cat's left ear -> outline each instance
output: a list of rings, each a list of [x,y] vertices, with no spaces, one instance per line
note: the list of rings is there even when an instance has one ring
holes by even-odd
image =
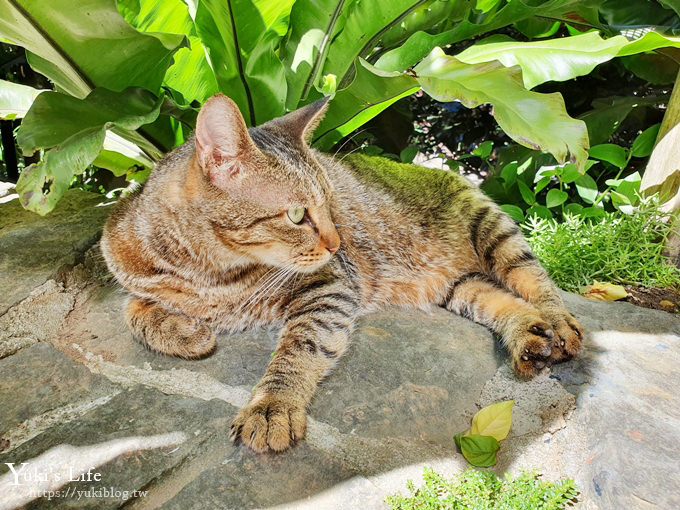
[[[323,118],[328,107],[328,103],[330,96],[325,97],[278,118],[272,120],[264,124],[262,127],[273,127],[281,130],[287,134],[299,139],[308,144],[311,142],[312,134]]]

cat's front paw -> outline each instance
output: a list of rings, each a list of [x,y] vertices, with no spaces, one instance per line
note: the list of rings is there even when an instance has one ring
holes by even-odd
[[[550,324],[545,321],[538,319],[534,319],[529,321],[518,328],[509,344],[511,355],[513,369],[518,376],[524,378],[530,378],[534,376],[542,369],[550,364],[550,359],[553,349],[555,334]]]
[[[295,442],[303,437],[306,429],[306,410],[292,399],[270,394],[264,394],[255,398],[248,405],[239,412],[231,424],[230,439],[235,442],[239,440],[257,452],[265,452],[269,450],[278,451],[286,450]]]
[[[186,359],[199,359],[210,355],[216,348],[216,336],[210,328],[196,319],[191,319],[179,316],[174,330],[173,341],[175,342],[173,354]]]
[[[584,336],[583,329],[579,323],[570,313],[565,310],[561,310],[545,318],[551,323],[556,334],[556,338],[553,346],[553,350],[551,356],[551,363],[558,363],[572,359],[577,354],[581,347]]]

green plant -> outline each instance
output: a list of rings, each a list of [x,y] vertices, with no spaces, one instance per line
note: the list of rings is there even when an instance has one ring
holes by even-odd
[[[665,287],[680,289],[680,269],[669,263],[662,253],[665,240],[672,231],[678,228],[678,216],[662,212],[658,209],[658,201],[651,199],[642,200],[638,213],[630,215],[619,212],[604,213],[599,219],[566,214],[563,222],[534,216],[528,219],[524,225],[528,242],[555,283],[562,289],[578,292],[579,287],[591,284],[595,280],[651,287]]]
[[[641,176],[637,170],[621,178],[632,158],[645,158],[651,153],[660,124],[656,124],[643,131],[634,141],[630,149],[611,143],[598,144],[588,149],[589,158],[582,173],[574,164],[558,164],[547,155],[536,151],[523,151],[511,161],[501,159],[502,167],[481,186],[517,221],[521,222],[534,215],[545,219],[562,218],[567,214],[589,217],[602,218],[607,211],[617,210],[631,215],[639,203],[639,196]],[[664,198],[671,198],[676,190],[667,189]]]
[[[69,0],[0,0],[0,38],[26,48],[30,65],[53,81],[56,92],[43,92],[35,98],[17,140],[26,154],[45,149],[43,161],[23,171],[17,188],[24,206],[42,214],[51,210],[70,183],[93,162],[123,176],[136,163],[148,169],[163,153],[182,142],[192,128],[198,105],[215,92],[226,93],[236,101],[249,125],[258,124],[326,95],[334,95],[328,113],[316,132],[315,145],[325,149],[403,96],[421,88],[441,101],[458,100],[469,106],[492,102],[496,119],[504,131],[518,143],[550,152],[560,162],[570,159],[583,171],[588,143],[584,122],[568,117],[561,95],[535,93],[528,88],[548,80],[564,80],[590,72],[595,66],[612,58],[643,54],[665,46],[680,47],[680,40],[653,32],[641,33],[632,42],[618,33],[614,17],[607,25],[608,10],[597,10],[604,0],[396,0],[388,2],[349,0],[116,0],[92,0],[76,7]],[[494,38],[480,42],[453,57],[438,49],[513,24],[537,38],[555,34],[554,25],[602,29],[608,40],[595,33],[578,33],[537,44]],[[0,82],[0,118],[13,104],[35,92],[13,89]],[[103,96],[109,103],[101,108]]]
[[[503,479],[488,471],[476,471],[471,468],[450,479],[446,479],[431,469],[426,467],[423,475],[424,485],[417,489],[411,481],[407,482],[408,496],[399,494],[388,496],[385,501],[394,510],[460,510],[464,509],[479,510],[563,510],[567,504],[575,502],[578,495],[577,488],[573,480],[566,479],[553,482],[542,480],[536,472],[522,472],[516,476],[506,474]]]

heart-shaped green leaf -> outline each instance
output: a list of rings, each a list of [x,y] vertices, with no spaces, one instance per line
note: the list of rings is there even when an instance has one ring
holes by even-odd
[[[470,464],[479,467],[489,467],[496,463],[496,451],[498,451],[500,445],[494,437],[474,434],[460,437],[460,446],[463,455]]]
[[[660,124],[655,124],[641,133],[634,141],[631,150],[632,155],[635,157],[646,157],[650,155],[652,151],[660,128]]]
[[[556,189],[552,189],[548,191],[546,198],[546,207],[551,208],[556,207],[562,204],[567,200],[568,196],[566,192]]]
[[[615,144],[607,144],[594,145],[589,151],[590,157],[601,160],[606,161],[619,168],[625,167],[627,163],[627,157],[625,149]]]
[[[525,219],[523,210],[519,207],[514,205],[507,204],[505,205],[501,205],[500,208],[514,220],[517,222],[521,222]]]

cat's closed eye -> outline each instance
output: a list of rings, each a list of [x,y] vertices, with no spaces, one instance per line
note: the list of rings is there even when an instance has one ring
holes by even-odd
[[[306,209],[299,207],[295,208],[288,209],[287,214],[288,218],[295,224],[300,224],[303,220],[306,213]]]

